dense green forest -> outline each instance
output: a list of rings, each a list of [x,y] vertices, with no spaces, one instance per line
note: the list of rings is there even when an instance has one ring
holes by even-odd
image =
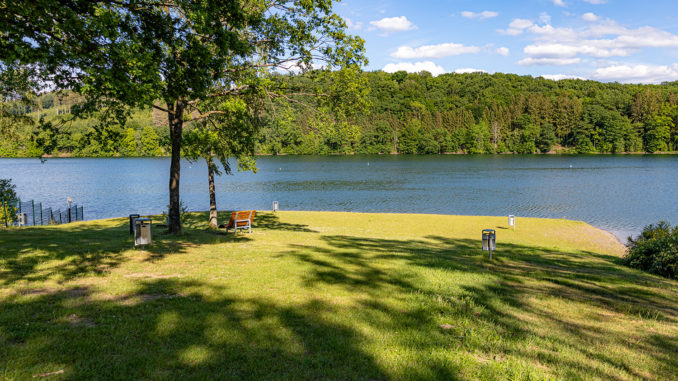
[[[578,80],[557,81],[507,74],[447,74],[434,77],[425,72],[414,74],[399,72],[391,74],[378,71],[362,73],[353,83],[364,91],[362,106],[351,109],[333,107],[332,99],[314,96],[333,86],[326,77],[317,72],[294,75],[275,75],[273,80],[282,82],[292,95],[275,99],[259,118],[261,122],[256,152],[263,154],[403,153],[408,154],[473,153],[576,153],[673,152],[678,150],[678,82],[655,85],[627,85]],[[7,102],[2,106],[13,113],[29,116],[35,123],[25,123],[11,136],[4,136],[0,145],[0,156],[72,155],[77,156],[157,156],[168,152],[167,120],[149,110],[134,110],[125,125],[98,123],[96,118],[72,120],[71,111],[78,103],[77,94],[50,94],[39,96],[34,102],[22,104]],[[41,117],[50,123],[37,123]]]
[[[55,155],[86,157],[138,156],[162,156],[168,151],[169,139],[165,120],[148,110],[131,110],[125,124],[115,123],[101,123],[99,114],[86,118],[78,118],[73,113],[81,98],[72,93],[49,93],[36,98],[29,102],[7,102],[3,104],[6,114],[27,116],[23,119],[9,118],[0,118],[0,123],[13,123],[12,128],[1,128],[0,133],[0,157],[36,157],[48,155]]]

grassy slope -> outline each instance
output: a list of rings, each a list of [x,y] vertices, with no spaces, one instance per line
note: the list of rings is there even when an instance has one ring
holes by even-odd
[[[625,268],[617,263],[623,249],[612,237],[583,223],[561,220],[519,219],[516,233],[505,228],[506,218],[411,215],[285,212],[258,214],[254,232],[233,237],[202,230],[205,215],[191,215],[188,232],[178,237],[164,236],[155,228],[155,244],[146,251],[132,250],[125,219],[120,219],[0,232],[0,379],[25,379],[39,373],[65,370],[59,377],[71,379],[209,378],[454,379],[524,379],[531,378],[670,379],[678,373],[678,283]],[[499,250],[493,263],[478,248],[481,229],[497,228]]]

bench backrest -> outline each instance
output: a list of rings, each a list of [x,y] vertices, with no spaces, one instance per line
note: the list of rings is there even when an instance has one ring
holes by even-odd
[[[247,226],[252,223],[256,213],[256,210],[251,210],[249,211],[240,211],[232,212],[229,222],[227,227],[230,228],[234,227],[237,220],[237,226]]]

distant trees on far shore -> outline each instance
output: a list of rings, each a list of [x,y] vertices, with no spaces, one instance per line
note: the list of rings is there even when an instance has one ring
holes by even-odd
[[[446,74],[435,77],[426,72],[413,74],[401,72],[391,74],[377,71],[361,73],[369,95],[368,111],[349,118],[329,112],[321,108],[308,109],[291,100],[280,102],[278,112],[269,116],[259,140],[258,152],[272,154],[390,153],[417,154],[462,153],[508,153],[531,154],[552,152],[573,153],[678,152],[678,82],[655,85],[628,85],[578,80],[553,81],[542,78],[496,73]],[[290,88],[297,88],[303,93],[330,86],[311,74],[278,77]]]
[[[414,74],[375,72],[362,72],[353,83],[363,87],[368,101],[363,113],[332,107],[332,99],[314,98],[311,94],[323,92],[335,85],[331,78],[314,72],[296,75],[274,75],[273,80],[297,95],[275,99],[274,106],[262,116],[262,127],[256,140],[256,152],[260,154],[375,154],[510,153],[531,154],[552,152],[571,153],[678,152],[678,82],[655,85],[627,85],[577,80],[556,81],[508,74],[447,74],[434,77],[425,72]],[[52,124],[25,124],[0,141],[0,157],[53,155],[90,156],[157,156],[169,153],[169,138],[165,120],[149,110],[135,110],[124,127],[115,124],[99,127],[94,119],[68,121],[70,109],[78,104],[77,96],[67,93],[49,93],[39,97],[31,104],[5,103],[4,108],[16,114],[53,121]]]

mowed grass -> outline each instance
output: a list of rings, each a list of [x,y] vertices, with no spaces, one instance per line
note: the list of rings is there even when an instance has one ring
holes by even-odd
[[[518,218],[516,232],[507,228],[506,218],[458,216],[308,212],[258,213],[252,234],[233,235],[205,230],[206,214],[190,214],[184,234],[170,237],[154,227],[154,244],[145,250],[133,249],[126,219],[91,221],[62,226],[0,230],[0,379],[21,380],[39,376],[51,379],[391,379],[676,379],[678,372],[678,283],[620,266],[623,248],[613,237],[582,222]],[[497,250],[493,261],[480,248],[481,229],[497,229]]]

